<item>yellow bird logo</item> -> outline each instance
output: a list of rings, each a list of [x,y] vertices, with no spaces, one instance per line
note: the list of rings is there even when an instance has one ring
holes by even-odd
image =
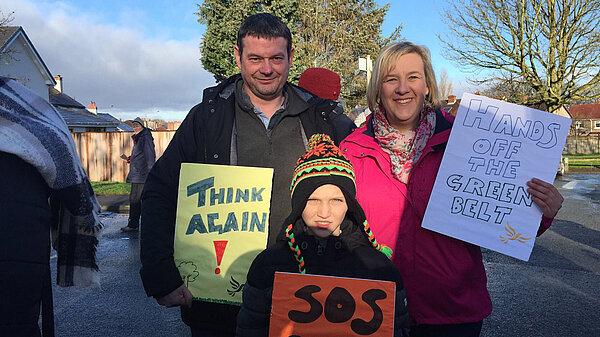
[[[505,228],[506,233],[507,237],[505,237],[501,235],[499,236],[502,242],[506,244],[510,241],[511,241],[515,240],[519,242],[524,243],[531,239],[532,238],[527,238],[522,236],[522,233],[518,233],[510,226],[508,222],[507,221],[507,225]]]

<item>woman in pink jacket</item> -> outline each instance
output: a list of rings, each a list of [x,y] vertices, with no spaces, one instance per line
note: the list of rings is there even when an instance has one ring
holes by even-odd
[[[365,126],[358,129],[344,140],[340,147],[350,159],[356,171],[357,199],[364,209],[375,236],[394,250],[393,260],[404,278],[411,324],[411,336],[479,336],[483,319],[490,314],[492,307],[486,285],[487,281],[480,247],[421,228],[421,223],[452,126],[453,118],[440,109],[439,92],[427,48],[407,42],[399,42],[384,48],[378,57],[367,90],[368,107],[373,111]],[[553,185],[534,178],[527,185],[533,200],[544,212],[538,236],[548,228],[562,204],[563,198]]]

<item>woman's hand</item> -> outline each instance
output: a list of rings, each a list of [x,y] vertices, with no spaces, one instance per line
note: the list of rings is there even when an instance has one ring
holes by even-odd
[[[561,207],[564,199],[558,190],[551,184],[536,178],[534,178],[527,183],[528,187],[527,192],[531,194],[532,199],[535,203],[542,211],[544,216],[548,218],[554,218]]]

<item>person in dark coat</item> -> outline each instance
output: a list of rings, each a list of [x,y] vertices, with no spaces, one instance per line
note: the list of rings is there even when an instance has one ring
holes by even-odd
[[[328,69],[322,68],[307,68],[300,76],[298,82],[298,86],[311,92],[321,98],[333,100],[337,102],[335,111],[342,114],[344,111],[343,103],[339,98],[341,91],[341,79],[338,74]]]
[[[54,336],[54,325],[50,265],[51,233],[53,246],[57,253],[57,285],[62,286],[88,286],[98,283],[95,255],[98,242],[97,235],[102,227],[98,217],[100,208],[76,151],[73,139],[63,119],[50,103],[16,81],[0,76],[0,336],[23,337],[40,336],[39,318],[42,313],[42,332],[44,337]]]
[[[202,102],[191,109],[160,158],[153,167],[146,181],[143,194],[140,256],[142,265],[140,273],[146,294],[156,299],[159,304],[168,307],[181,307],[183,321],[191,328],[192,336],[234,336],[239,306],[196,300],[185,285],[174,261],[174,238],[180,168],[182,163],[196,163],[273,168],[273,186],[270,201],[269,225],[268,245],[275,244],[279,225],[290,212],[289,183],[297,158],[305,152],[309,137],[316,133],[329,133],[337,144],[356,127],[348,117],[334,111],[336,102],[322,99],[286,81],[293,58],[292,38],[288,27],[278,18],[266,12],[247,17],[240,27],[234,50],[240,73],[204,90]]]
[[[131,183],[131,189],[129,198],[130,204],[130,212],[127,226],[121,228],[122,232],[138,231],[141,213],[141,199],[145,181],[155,161],[155,150],[153,137],[149,129],[144,126],[144,121],[138,117],[132,122],[134,131],[132,138],[134,144],[131,156],[123,159],[130,164],[130,170],[126,180],[127,182]]]
[[[285,221],[275,245],[261,252],[252,263],[244,286],[242,307],[238,315],[236,337],[266,337],[269,333],[269,328],[274,277],[276,271],[392,281],[396,284],[394,336],[408,336],[409,320],[403,283],[400,273],[390,260],[392,252],[389,247],[380,245],[372,234],[363,211],[355,198],[356,191],[354,171],[349,161],[333,143],[328,135],[314,135],[310,140],[308,152],[298,159],[291,186],[292,200],[292,212]]]

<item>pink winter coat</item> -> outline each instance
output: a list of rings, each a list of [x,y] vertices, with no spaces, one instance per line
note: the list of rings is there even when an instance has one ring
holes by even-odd
[[[480,321],[491,313],[491,300],[486,286],[487,280],[480,247],[421,228],[421,223],[441,161],[444,149],[451,130],[452,117],[438,112],[434,135],[428,142],[420,158],[413,168],[408,184],[402,183],[392,176],[389,155],[384,152],[374,138],[371,118],[367,121],[367,126],[356,130],[341,143],[340,147],[349,158],[355,169],[357,189],[357,199],[365,211],[369,223],[378,241],[394,249],[393,261],[400,271],[405,283],[411,325],[426,324],[454,324]]]
[[[438,109],[434,134],[428,142],[420,158],[413,168],[407,185],[392,177],[389,155],[383,151],[374,138],[371,118],[367,121],[366,126],[356,130],[339,145],[353,164],[356,175],[357,199],[365,211],[369,223],[377,240],[393,249],[393,261],[400,271],[405,283],[411,325],[430,324],[455,324],[480,321],[489,315],[492,309],[491,299],[486,286],[487,282],[480,247],[421,228],[421,224],[452,126],[453,118]],[[552,219],[543,219],[539,234],[549,227]]]

